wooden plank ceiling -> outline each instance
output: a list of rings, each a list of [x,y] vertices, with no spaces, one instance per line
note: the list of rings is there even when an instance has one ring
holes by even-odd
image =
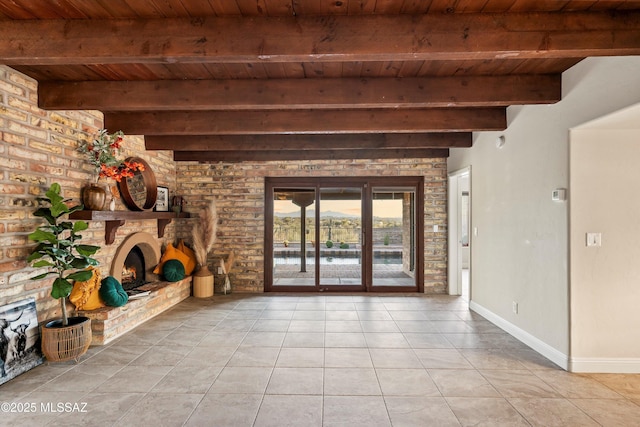
[[[570,0],[66,0],[49,1],[15,0],[0,2],[0,61],[39,81],[39,105],[47,110],[94,109],[104,111],[106,128],[144,136],[148,150],[173,150],[176,161],[227,161],[447,157],[449,147],[471,147],[473,131],[505,130],[507,106],[554,103],[561,99],[561,73],[587,56],[640,55],[640,1]]]

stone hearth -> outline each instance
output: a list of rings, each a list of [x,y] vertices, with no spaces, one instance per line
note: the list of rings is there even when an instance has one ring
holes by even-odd
[[[190,276],[178,282],[159,282],[149,283],[138,288],[138,290],[150,290],[150,295],[128,301],[123,307],[107,307],[90,311],[77,311],[78,315],[85,316],[92,319],[92,345],[105,345],[139,325],[177,304],[190,296],[192,278]]]
[[[148,295],[129,300],[123,307],[107,307],[90,311],[78,311],[79,315],[86,316],[92,319],[92,345],[105,345],[132,329],[189,297],[191,293],[191,276],[176,282],[161,281],[159,276],[153,273],[153,269],[159,262],[161,255],[161,248],[155,237],[145,232],[137,232],[126,237],[117,249],[111,265],[109,274],[121,282],[126,257],[134,247],[139,249],[144,259],[146,283],[136,288],[137,291],[149,291]]]

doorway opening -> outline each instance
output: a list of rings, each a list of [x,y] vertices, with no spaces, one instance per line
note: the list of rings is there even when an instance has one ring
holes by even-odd
[[[423,291],[423,210],[424,190],[422,177],[383,178],[371,177],[367,178],[322,178],[312,179],[270,178],[266,179],[265,246],[265,291],[349,291],[404,292]]]
[[[472,242],[471,233],[471,168],[468,167],[448,175],[448,212],[449,222],[448,251],[448,272],[449,294],[462,296],[467,301],[471,300],[471,246]]]

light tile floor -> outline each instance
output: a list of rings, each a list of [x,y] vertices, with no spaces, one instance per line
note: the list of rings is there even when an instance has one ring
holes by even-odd
[[[470,312],[462,298],[411,294],[393,295],[301,295],[264,294],[218,296],[204,300],[190,298],[109,345],[91,348],[79,363],[44,364],[0,386],[0,402],[12,402],[21,413],[0,413],[0,425],[23,426],[275,426],[457,426],[461,425],[606,426],[640,426],[640,375],[580,375],[567,373],[476,314]]]

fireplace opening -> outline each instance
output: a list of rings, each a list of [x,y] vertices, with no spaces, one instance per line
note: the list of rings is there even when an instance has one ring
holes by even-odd
[[[126,237],[116,250],[109,272],[116,280],[120,281],[125,289],[129,289],[140,286],[159,281],[159,276],[153,273],[153,268],[159,263],[161,256],[161,251],[160,246],[156,238],[147,232],[136,232]]]
[[[132,290],[146,283],[146,269],[144,255],[140,247],[136,245],[130,250],[125,259],[122,270],[121,283],[125,291]]]

